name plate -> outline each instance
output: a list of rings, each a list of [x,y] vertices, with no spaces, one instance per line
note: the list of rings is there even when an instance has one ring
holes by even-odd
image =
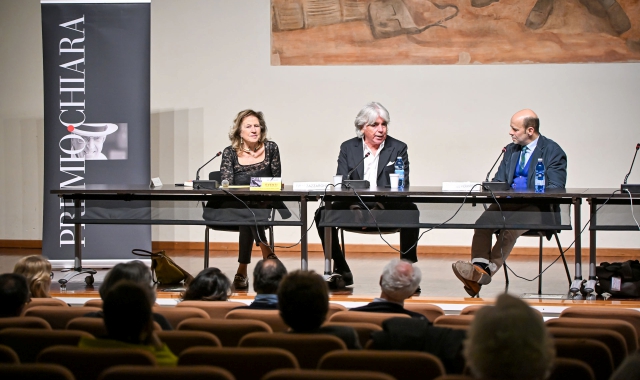
[[[281,177],[252,177],[250,183],[250,191],[282,191],[282,182]]]
[[[327,188],[328,185],[330,185],[330,182],[293,182],[293,190],[296,191],[325,191],[325,189],[330,190],[332,190],[332,188]]]
[[[481,192],[482,186],[476,182],[442,182],[442,191],[461,192],[469,192],[473,187],[473,192]]]

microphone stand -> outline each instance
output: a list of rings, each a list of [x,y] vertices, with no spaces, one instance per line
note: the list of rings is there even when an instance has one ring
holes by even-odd
[[[640,184],[627,184],[627,181],[630,174],[631,174],[634,163],[637,156],[638,151],[640,148],[640,143],[637,143],[634,155],[629,171],[625,176],[623,184],[621,184],[621,191],[623,192],[636,193],[640,193]]]
[[[490,174],[493,170],[500,159],[506,151],[506,146],[502,148],[502,149],[500,154],[487,174],[485,180],[482,184],[483,188],[487,190],[494,191],[506,191],[510,188],[507,182],[499,181],[489,181]]]
[[[347,173],[347,179],[343,181],[345,187],[355,189],[366,189],[370,188],[370,182],[367,180],[351,180],[350,177],[353,172],[359,167],[370,154],[368,151],[364,156],[352,170]]]
[[[196,179],[193,181],[194,189],[218,189],[219,185],[218,181],[212,180],[200,180],[199,173],[202,168],[203,168],[216,158],[220,156],[223,153],[219,151],[218,153],[198,169],[196,173]]]

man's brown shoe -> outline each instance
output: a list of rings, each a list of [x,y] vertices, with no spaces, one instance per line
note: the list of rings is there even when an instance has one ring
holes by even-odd
[[[469,262],[462,261],[458,261],[452,265],[453,271],[457,278],[463,282],[465,290],[469,295],[473,297],[479,293],[482,284],[488,284],[491,280],[491,276],[485,271]]]

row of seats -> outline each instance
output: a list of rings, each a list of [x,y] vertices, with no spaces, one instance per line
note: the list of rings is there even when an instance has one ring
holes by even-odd
[[[28,370],[44,365],[59,364],[64,369],[55,372],[71,372],[71,377],[50,376],[46,379],[71,379],[84,380],[107,379],[129,379],[138,374],[137,380],[152,379],[177,379],[184,380],[202,378],[247,380],[260,379],[381,379],[411,380],[418,376],[422,379],[470,379],[465,376],[445,375],[443,365],[437,357],[427,353],[411,351],[357,351],[333,350],[323,355],[318,361],[317,369],[305,369],[291,352],[280,348],[258,347],[217,348],[207,347],[193,347],[181,352],[177,369],[163,368],[154,370],[155,360],[148,352],[136,350],[89,350],[66,346],[55,346],[46,349],[38,356],[38,364],[25,365],[13,364],[13,370],[9,364],[0,364],[0,376],[4,379],[14,379],[34,378]],[[586,364],[576,360],[559,358],[556,362],[550,380],[595,379],[592,371]],[[201,377],[192,374],[199,373]]]

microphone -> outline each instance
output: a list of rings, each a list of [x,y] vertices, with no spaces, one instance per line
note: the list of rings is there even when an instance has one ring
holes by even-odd
[[[630,193],[640,193],[640,184],[627,184],[628,178],[632,171],[633,166],[639,149],[640,149],[640,144],[639,142],[636,146],[634,156],[629,171],[626,175],[623,183],[621,186],[621,191],[623,192],[627,191]]]
[[[355,165],[353,169],[349,171],[347,175],[347,179],[343,181],[345,187],[356,189],[366,189],[370,188],[370,182],[367,180],[350,180],[351,175],[364,161],[370,154],[368,151],[361,160]]]
[[[501,152],[495,161],[493,165],[487,174],[485,180],[482,184],[483,188],[490,191],[505,191],[510,188],[508,182],[496,181],[489,181],[490,174],[493,170],[502,156],[506,152],[507,146],[506,146],[501,149]]]
[[[198,169],[196,174],[196,178],[193,182],[194,189],[218,189],[219,185],[218,181],[214,180],[200,180],[199,173],[202,168],[203,168],[216,158],[221,156],[222,152],[219,151],[218,153]]]
[[[358,163],[359,164],[355,165],[353,169],[348,172],[347,176],[347,180],[350,180],[350,177],[351,175],[357,168],[370,154],[370,152],[367,152],[364,156]]]
[[[487,174],[485,180],[485,182],[490,180],[489,179],[490,173],[492,172],[499,160],[506,151],[507,147],[503,147],[500,154]]]
[[[222,153],[220,150],[218,153],[203,165],[197,170],[196,177],[196,181],[200,179],[199,174],[200,170],[203,168],[213,160],[221,155]]]

